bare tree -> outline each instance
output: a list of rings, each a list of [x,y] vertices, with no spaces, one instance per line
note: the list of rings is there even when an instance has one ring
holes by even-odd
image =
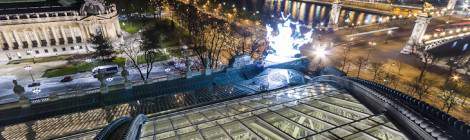
[[[383,64],[384,63],[378,62],[372,62],[371,64],[371,68],[373,73],[373,77],[372,81],[375,81],[376,79],[379,75],[382,70]]]
[[[458,68],[463,67],[463,64],[465,64],[463,57],[464,56],[453,56],[448,59],[447,64],[449,67],[448,71],[444,85],[448,84],[448,83],[450,79],[454,73]]]
[[[343,59],[341,64],[342,66],[341,71],[344,71],[347,64],[349,55],[350,55],[351,47],[348,45],[347,45],[343,47],[343,51],[342,56]]]
[[[122,54],[123,53],[128,57],[131,62],[132,66],[133,67],[137,69],[140,75],[140,78],[146,83],[149,78],[151,73],[155,62],[158,61],[158,57],[164,54],[158,50],[161,46],[160,45],[160,33],[152,29],[148,29],[150,30],[145,30],[142,34],[142,40],[135,40],[134,43],[136,42],[140,44],[134,44],[122,45],[120,49],[121,49]]]
[[[414,86],[417,86],[415,87],[416,91],[415,91],[417,95],[420,100],[430,92],[430,88],[435,86],[437,83],[437,81],[428,77],[424,77],[421,82]],[[415,80],[417,80],[418,77],[416,77]],[[418,82],[415,82],[415,83],[416,84]]]
[[[469,82],[465,82],[465,84],[464,82],[460,88],[459,88],[457,92],[461,94],[459,95],[462,95],[463,101],[462,99],[461,106],[461,107],[465,107],[466,101],[469,96],[470,98],[470,84]]]
[[[420,72],[420,73],[416,81],[417,84],[421,83],[421,81],[425,75],[429,66],[433,63],[436,57],[434,57],[434,55],[428,52],[424,51],[422,54],[422,56],[423,60],[421,61],[422,63],[420,67],[419,66]]]
[[[442,110],[444,110],[448,113],[450,112],[452,108],[456,105],[456,95],[457,97],[456,91],[459,87],[460,86],[462,85],[455,81],[449,81],[448,83],[443,86],[443,91],[442,95],[443,105]]]
[[[361,72],[363,65],[364,67],[367,61],[368,60],[364,57],[360,56],[355,62],[356,65],[358,65],[358,71],[356,77],[359,77],[360,76],[360,72]]]

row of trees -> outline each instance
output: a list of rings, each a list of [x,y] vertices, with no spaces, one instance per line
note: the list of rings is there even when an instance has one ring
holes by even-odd
[[[164,21],[161,17],[161,9],[166,6],[170,6],[174,16],[170,24],[176,27],[171,28],[181,28],[185,30],[174,30],[177,32],[183,32],[180,39],[181,45],[187,45],[193,56],[198,59],[196,64],[200,64],[203,66],[195,66],[198,68],[209,69],[220,68],[222,64],[226,64],[233,56],[247,54],[259,59],[267,44],[264,38],[264,34],[256,34],[248,27],[243,27],[219,18],[213,17],[209,14],[200,11],[194,6],[190,4],[185,4],[175,0],[167,0],[152,3],[156,8],[156,17],[157,22],[154,26],[161,26],[158,21]],[[141,33],[141,40],[134,40],[128,44],[122,44],[119,50],[114,50],[109,40],[100,34],[93,37],[91,41],[95,46],[96,51],[93,56],[103,61],[108,62],[112,61],[118,54],[124,54],[129,60],[132,66],[140,73],[140,77],[143,81],[147,81],[153,68],[154,64],[162,54],[161,49],[162,48],[160,39],[163,35],[159,32],[154,30],[156,28],[149,28],[145,27]]]
[[[230,23],[224,19],[220,19],[198,10],[194,5],[181,3],[173,0],[169,0],[168,4],[172,7],[175,14],[173,18],[179,25],[186,29],[189,37],[182,41],[189,46],[188,47],[199,60],[205,69],[220,68],[220,64],[222,63],[226,64],[232,57],[237,55],[248,54],[255,57],[260,56],[266,46],[266,42],[263,35],[254,33],[248,27],[242,26],[238,26],[234,23]]]
[[[422,60],[419,66],[419,73],[416,77],[412,78],[413,80],[405,83],[403,87],[407,87],[407,93],[415,96],[421,100],[426,96],[433,92],[437,91],[432,89],[436,87],[439,97],[443,103],[442,109],[448,112],[459,102],[457,96],[461,95],[460,105],[463,107],[466,103],[467,98],[470,97],[470,82],[466,81],[466,79],[459,76],[456,71],[458,69],[463,69],[467,74],[470,67],[470,58],[463,55],[454,56],[446,58],[439,58],[447,61],[448,68],[445,77],[444,82],[440,87],[438,80],[432,78],[428,73],[429,68],[440,59],[430,52],[425,51],[421,55]],[[366,57],[360,56],[352,61],[350,63],[350,55],[351,47],[344,47],[343,49],[341,63],[341,69],[347,73],[349,73],[351,65],[355,65],[357,69],[356,77],[360,77],[361,72],[366,68],[372,73],[371,80],[391,87],[397,88],[401,79],[401,74],[402,64],[398,60],[392,64],[392,68],[397,68],[397,73],[390,72],[390,70],[386,70],[383,62],[372,62]]]

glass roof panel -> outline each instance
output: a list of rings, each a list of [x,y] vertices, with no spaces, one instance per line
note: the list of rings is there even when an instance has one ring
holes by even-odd
[[[145,123],[142,128],[141,135],[142,136],[146,136],[155,134],[154,133],[154,129],[155,131],[154,126],[154,124],[152,123]]]
[[[194,132],[185,134],[179,136],[179,140],[203,140],[202,136],[197,132]]]
[[[197,113],[193,113],[187,114],[186,115],[191,123],[196,124],[200,123],[207,120],[206,119],[201,113],[195,112]]]
[[[224,117],[224,116],[214,109],[208,109],[210,110],[205,110],[200,113],[204,114],[204,116],[206,116],[208,120],[212,120]]]
[[[191,132],[196,131],[196,128],[192,126],[190,126],[188,127],[182,128],[177,130],[177,134],[183,134]]]
[[[288,138],[282,137],[280,134],[283,132],[276,132],[279,131],[274,128],[275,127],[270,127],[269,124],[266,124],[262,122],[258,119],[254,117],[250,117],[252,118],[248,118],[240,121],[242,122],[251,130],[255,133],[259,135],[261,137],[266,140],[284,140]]]
[[[173,130],[172,124],[171,123],[169,119],[167,118],[163,118],[165,119],[160,119],[156,120],[156,132],[163,132],[171,130]]]
[[[256,100],[260,100],[258,99],[252,99],[254,100],[250,100],[242,102],[241,104],[243,104],[255,109],[257,109],[262,108],[267,106],[265,105],[255,101]]]
[[[320,101],[339,106],[353,110],[368,114],[370,114],[368,115],[374,114],[366,108],[366,107],[361,104],[359,104],[355,102],[351,102],[346,100],[342,100],[338,98],[331,97],[327,97],[320,100]]]
[[[281,114],[287,118],[288,118],[296,122],[317,132],[324,131],[324,130],[332,128],[334,126],[327,123],[309,116],[307,114],[303,114],[291,109],[285,108],[281,109],[276,111],[280,114]]]
[[[346,140],[378,140],[378,139],[372,136],[362,132],[359,132],[344,138]]]
[[[311,100],[307,102],[305,102],[305,103],[319,109],[324,110],[328,112],[330,112],[334,114],[339,115],[346,118],[356,120],[365,117],[369,115],[363,113],[351,111],[350,109],[342,108],[338,106],[326,103],[316,100]]]
[[[407,138],[402,134],[392,129],[388,128],[384,126],[379,126],[375,127],[366,131],[367,133],[380,139],[387,140],[406,140]]]
[[[324,133],[317,134],[312,136],[310,136],[304,139],[305,140],[337,140],[338,138],[332,134],[328,132],[324,132]]]
[[[298,125],[294,123],[275,113],[271,112],[267,112],[267,113],[261,115],[261,118],[267,122],[271,125],[277,128],[293,137],[297,139],[300,138],[313,134],[314,132]]]
[[[234,122],[227,123],[223,125],[222,126],[227,132],[231,137],[237,140],[256,140],[260,139],[256,134],[252,132],[241,124],[240,122],[236,121]]]
[[[185,127],[191,125],[191,124],[188,119],[185,116],[181,115],[180,116],[174,117],[171,118],[172,124],[173,122],[173,127],[176,128],[180,128]]]
[[[212,127],[206,128],[201,130],[202,135],[204,135],[204,138],[210,140],[223,140],[230,139],[230,137],[224,132],[225,130],[219,126],[214,126]]]
[[[374,114],[346,91],[342,89],[338,89],[328,84],[311,83],[309,84],[280,90],[273,92],[269,92],[215,104],[174,113],[168,115],[158,116],[145,123],[142,129],[142,139],[225,139],[255,140],[260,139],[270,140],[303,139],[309,140],[326,139],[395,139],[400,140],[408,138],[397,129],[383,114]]]
[[[163,139],[171,137],[174,137],[175,135],[175,131],[170,131],[162,133],[156,135],[156,138],[159,139]]]

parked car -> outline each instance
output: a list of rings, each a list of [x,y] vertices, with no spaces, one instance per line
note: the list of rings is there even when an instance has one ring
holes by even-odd
[[[74,79],[70,76],[64,76],[64,78],[59,81],[62,82],[69,82],[73,80]]]
[[[101,73],[107,75],[111,75],[115,74],[119,72],[118,65],[105,65],[103,66],[99,66],[94,68],[92,71],[93,76],[96,78],[99,73]]]

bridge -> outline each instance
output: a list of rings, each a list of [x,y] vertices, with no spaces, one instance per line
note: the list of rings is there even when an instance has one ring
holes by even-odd
[[[423,50],[426,51],[436,48],[447,43],[452,42],[461,38],[467,37],[470,36],[470,27],[461,27],[463,28],[445,29],[449,31],[447,31],[436,33],[432,33],[424,36],[424,40],[422,45],[420,45],[420,47],[424,47]]]
[[[377,2],[359,1],[353,0],[299,0],[297,1],[310,2],[319,3],[327,5],[331,5],[335,3],[341,3],[341,6],[350,9],[357,9],[371,12],[375,13],[379,13],[387,15],[404,15],[402,16],[411,15],[415,15],[419,13],[422,9],[422,7],[392,4]]]

